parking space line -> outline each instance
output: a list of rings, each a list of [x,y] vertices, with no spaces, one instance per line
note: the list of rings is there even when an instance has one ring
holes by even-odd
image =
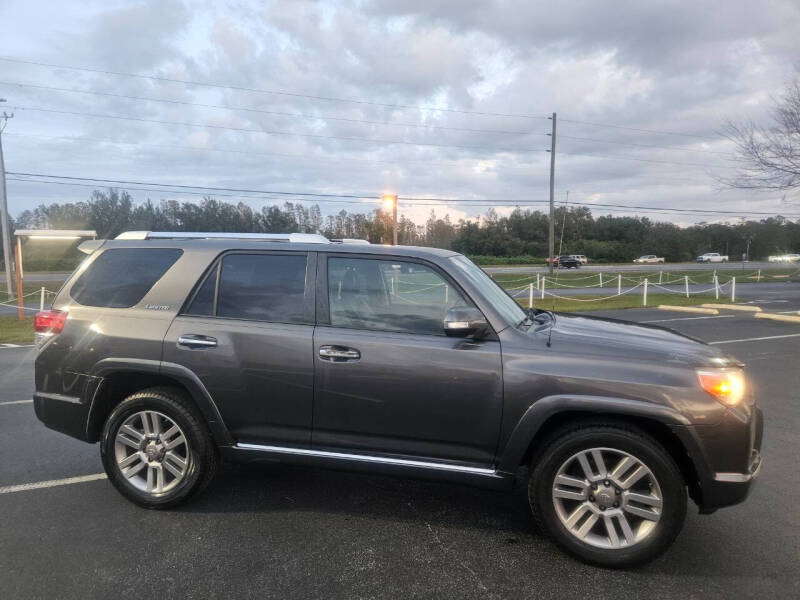
[[[759,337],[719,341],[709,342],[710,345],[714,345],[723,344],[743,342],[757,341],[778,339],[787,338],[800,337],[800,333],[796,333],[794,334],[788,334],[772,336]]]
[[[640,323],[657,323],[677,321],[693,320],[706,319],[711,319],[732,318],[739,315],[719,315],[717,316],[712,316],[690,317],[684,317],[664,319],[654,320],[640,321]]]
[[[26,348],[30,348],[35,346],[35,344],[27,344],[19,345],[21,344],[2,343],[4,344],[0,344],[0,349],[11,349]]]
[[[54,487],[79,483],[89,482],[108,478],[105,473],[98,473],[96,474],[53,480],[22,484],[0,487],[0,494],[4,494],[30,490]]]
[[[29,403],[33,403],[32,399],[28,400],[20,400],[12,401],[0,402],[0,406],[6,405],[25,404]]]

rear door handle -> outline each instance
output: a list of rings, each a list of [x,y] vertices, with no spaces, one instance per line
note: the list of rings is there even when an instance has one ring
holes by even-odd
[[[324,345],[319,348],[319,356],[324,360],[335,362],[354,361],[360,359],[361,355],[359,350],[352,348],[328,345]]]
[[[204,349],[217,347],[217,339],[212,337],[194,334],[186,334],[179,336],[177,341],[177,345],[193,349]]]

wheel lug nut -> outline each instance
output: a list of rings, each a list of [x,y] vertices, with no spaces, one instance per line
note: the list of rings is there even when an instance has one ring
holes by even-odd
[[[615,493],[616,495],[620,495],[621,492],[619,488],[615,488]]]
[[[590,501],[594,502],[595,500],[595,499],[594,495],[590,495],[589,498]]]
[[[614,508],[618,508],[619,506],[619,502],[614,502],[613,506]]]
[[[604,511],[606,507],[602,505],[600,505],[599,509],[602,511]]]
[[[610,481],[605,479],[604,484],[606,487],[610,486]]]

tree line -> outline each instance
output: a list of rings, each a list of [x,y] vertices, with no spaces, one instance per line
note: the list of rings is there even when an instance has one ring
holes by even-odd
[[[318,204],[308,207],[292,202],[255,209],[244,203],[228,203],[206,196],[198,203],[169,200],[136,202],[127,191],[95,190],[86,202],[43,205],[23,212],[12,220],[12,228],[94,229],[100,238],[111,238],[126,230],[263,232],[278,233],[293,232],[320,233],[330,238],[359,238],[375,243],[390,243],[392,234],[391,217],[379,208],[365,214],[342,211],[324,217]],[[627,262],[642,254],[656,254],[670,261],[687,261],[704,252],[718,252],[730,255],[732,260],[738,260],[749,247],[751,259],[765,258],[769,255],[800,251],[800,224],[778,216],[756,221],[740,221],[729,223],[705,223],[684,227],[639,216],[594,216],[587,207],[559,207],[556,211],[556,253],[585,255],[597,262]],[[494,257],[526,257],[541,260],[548,255],[548,215],[540,211],[517,208],[509,216],[500,216],[492,208],[478,220],[460,220],[454,223],[447,216],[440,218],[432,214],[423,225],[403,216],[398,221],[398,243],[405,245],[419,245],[452,249],[471,256]],[[57,250],[34,249],[32,245],[25,258],[52,258]]]

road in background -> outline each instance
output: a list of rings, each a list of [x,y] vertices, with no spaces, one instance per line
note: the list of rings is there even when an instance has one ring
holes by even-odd
[[[800,586],[798,554],[800,539],[800,482],[795,475],[800,451],[800,369],[800,324],[756,320],[749,314],[692,315],[651,310],[632,310],[592,313],[666,326],[716,344],[745,362],[766,420],[761,475],[746,503],[702,517],[691,504],[685,528],[672,549],[654,563],[633,571],[612,571],[586,566],[569,558],[535,531],[522,484],[511,494],[457,485],[280,465],[223,466],[209,489],[186,508],[164,512],[140,509],[123,499],[105,480],[1,494],[0,572],[4,573],[2,595],[9,598],[50,597],[68,598],[215,597],[258,598],[491,598],[638,597],[690,598],[797,597]],[[48,430],[34,417],[31,403],[7,403],[31,398],[34,352],[32,348],[0,349],[0,487],[100,473],[99,449]],[[781,310],[800,310],[800,300],[785,303]]]
[[[598,272],[607,272],[630,271],[634,272],[683,271],[693,270],[711,271],[715,269],[728,271],[741,270],[748,272],[760,270],[764,271],[778,269],[789,269],[796,268],[800,271],[800,263],[740,262],[716,263],[692,263],[625,264],[596,264],[590,263],[581,267],[579,271]],[[548,273],[548,266],[510,266],[484,266],[483,269],[492,274],[507,273]],[[561,271],[575,273],[576,269],[565,269]]]

